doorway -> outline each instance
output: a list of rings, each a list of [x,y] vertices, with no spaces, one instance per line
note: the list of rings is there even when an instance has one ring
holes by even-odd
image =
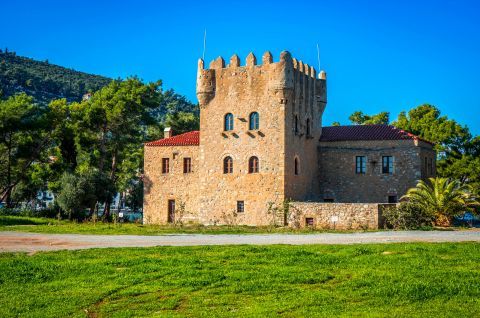
[[[174,223],[175,219],[175,200],[168,200],[168,223]]]

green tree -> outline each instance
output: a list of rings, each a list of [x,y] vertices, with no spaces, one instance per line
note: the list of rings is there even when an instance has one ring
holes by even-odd
[[[20,94],[11,97],[6,100],[0,101],[0,201],[5,201],[8,207],[13,207],[12,196],[17,186],[18,188],[22,182],[31,185],[38,184],[38,180],[32,183],[32,176],[39,176],[41,171],[48,168],[50,161],[50,152],[54,138],[54,131],[56,123],[51,117],[47,108],[43,108],[33,102],[33,99],[25,94]],[[17,199],[21,198],[21,191],[17,191]]]
[[[332,126],[341,126],[340,122],[336,121],[335,120],[332,124]]]
[[[181,134],[189,131],[198,130],[199,128],[199,118],[194,113],[180,112],[176,112],[167,115],[165,123],[165,126],[171,127],[175,134]]]
[[[382,112],[378,114],[372,115],[367,115],[365,114],[361,111],[356,111],[350,115],[349,120],[350,120],[352,124],[360,125],[377,124],[382,124],[387,125],[389,122],[389,113],[387,112]]]
[[[471,187],[456,180],[450,181],[446,178],[429,178],[428,181],[420,180],[415,188],[408,189],[407,194],[401,199],[408,199],[411,203],[415,204],[435,217],[437,225],[449,226],[454,216],[464,211],[471,210],[479,204],[477,198],[473,195]]]
[[[139,173],[141,159],[143,155],[142,148],[147,132],[148,125],[153,125],[156,123],[149,112],[159,106],[161,95],[160,82],[145,84],[136,78],[131,78],[125,81],[113,81],[105,87],[93,94],[92,98],[74,106],[75,116],[78,120],[76,126],[76,135],[78,154],[78,162],[79,168],[88,167],[94,167],[101,173],[107,174],[111,184],[116,191],[120,191],[125,181]],[[110,201],[105,202],[104,217],[108,219],[110,215]]]

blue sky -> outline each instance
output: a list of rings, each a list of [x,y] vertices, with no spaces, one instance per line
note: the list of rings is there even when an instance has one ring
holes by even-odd
[[[227,59],[236,52],[243,61],[251,50],[259,57],[269,49],[276,60],[282,50],[287,49],[297,58],[317,67],[317,42],[320,46],[321,66],[328,74],[328,103],[324,118],[325,125],[335,121],[347,124],[349,114],[358,109],[370,114],[388,110],[394,119],[401,110],[407,110],[423,103],[435,104],[446,115],[470,127],[474,134],[480,134],[480,2],[476,1],[275,1],[224,1],[220,2],[198,1],[191,2],[173,1],[14,1],[1,0],[0,45],[23,55],[83,71],[116,78],[136,75],[147,81],[162,79],[166,88],[172,88],[196,102],[195,83],[197,59],[202,56],[204,28],[207,29],[206,63],[220,55]]]

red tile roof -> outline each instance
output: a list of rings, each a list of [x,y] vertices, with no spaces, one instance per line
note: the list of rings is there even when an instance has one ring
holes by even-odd
[[[372,140],[421,140],[431,144],[432,143],[408,132],[390,125],[353,125],[349,126],[338,126],[322,127],[322,134],[320,140],[321,142],[338,141],[349,141]]]
[[[193,131],[175,136],[154,141],[145,143],[145,146],[198,146],[199,144],[199,138],[200,132],[198,131]]]

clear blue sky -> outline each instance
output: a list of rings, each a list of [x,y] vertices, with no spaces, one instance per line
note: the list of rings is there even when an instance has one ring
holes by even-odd
[[[204,29],[207,28],[206,63],[221,54],[226,60],[236,52],[243,61],[251,50],[259,57],[269,49],[277,60],[281,50],[287,49],[297,58],[317,67],[316,43],[320,46],[321,64],[328,74],[328,103],[324,119],[326,125],[335,120],[347,125],[349,114],[358,109],[370,114],[388,110],[395,119],[399,111],[409,109],[422,103],[431,103],[440,108],[442,113],[470,127],[473,133],[480,134],[480,1],[474,1],[279,1],[224,1],[220,2],[196,1],[191,2],[173,1],[35,1],[1,1],[0,47],[14,50],[19,54],[84,71],[116,78],[136,75],[147,81],[162,79],[166,88],[172,88],[196,102],[195,85],[197,59],[202,55]]]

